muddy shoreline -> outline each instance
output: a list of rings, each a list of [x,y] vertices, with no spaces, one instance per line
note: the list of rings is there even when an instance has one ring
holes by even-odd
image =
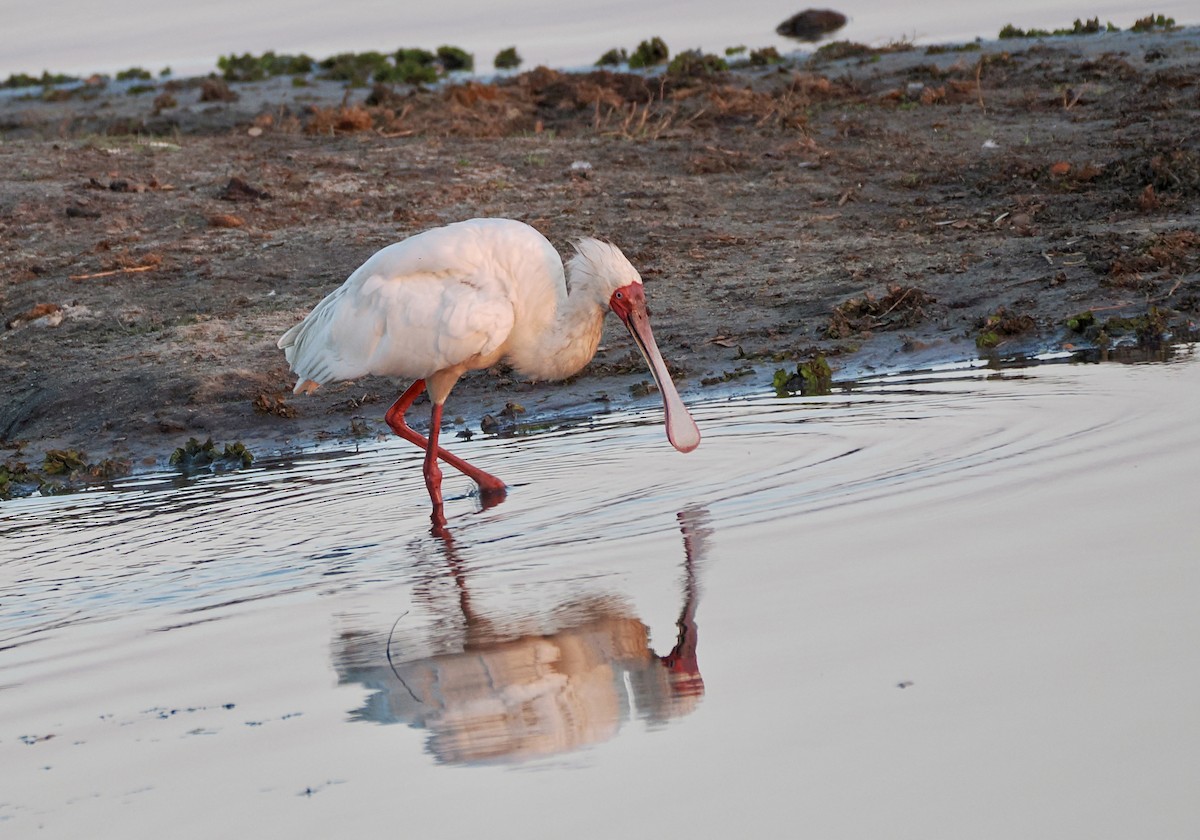
[[[919,48],[718,73],[651,77],[607,72],[571,76],[540,69],[489,84],[466,82],[434,90],[350,89],[325,81],[294,88],[288,79],[228,86],[237,99],[205,100],[200,82],[132,94],[115,87],[91,97],[0,99],[0,322],[0,461],[38,468],[48,450],[77,450],[88,463],[160,468],[188,438],[240,441],[260,457],[298,449],[324,438],[385,433],[382,415],[404,384],[369,378],[296,398],[276,339],[376,249],[429,227],[479,215],[520,218],[540,229],[566,255],[573,238],[597,235],[619,244],[643,274],[658,339],[686,400],[730,389],[768,389],[775,372],[824,353],[838,376],[976,357],[1185,337],[1200,309],[1200,29],[1020,40],[935,51]],[[568,383],[529,383],[502,367],[460,381],[447,407],[449,439],[518,402],[520,423],[657,400],[640,387],[650,377],[616,320],[610,318],[600,355]]]

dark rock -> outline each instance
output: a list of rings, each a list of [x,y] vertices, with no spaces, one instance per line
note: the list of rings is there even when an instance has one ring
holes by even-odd
[[[814,42],[844,26],[847,21],[846,15],[830,10],[820,10],[808,9],[797,14],[786,20],[777,27],[776,31],[779,35],[805,41],[810,41]]]

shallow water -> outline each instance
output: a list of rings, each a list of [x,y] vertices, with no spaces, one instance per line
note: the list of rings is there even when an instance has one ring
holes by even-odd
[[[0,505],[0,836],[361,836],[617,836],[1016,837],[1184,837],[1200,828],[1195,786],[1200,684],[1200,527],[1195,516],[1200,363],[1188,353],[1161,365],[1049,365],[1019,370],[957,369],[863,380],[855,390],[820,399],[738,398],[695,406],[705,441],[686,457],[667,446],[656,411],[622,413],[531,436],[458,442],[454,448],[514,485],[505,502],[482,511],[466,480],[447,470],[449,540],[431,536],[418,452],[397,441],[188,481],[147,475],[110,491]]]

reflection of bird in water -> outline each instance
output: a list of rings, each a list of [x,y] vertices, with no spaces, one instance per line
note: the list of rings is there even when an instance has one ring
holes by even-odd
[[[454,608],[464,620],[453,640],[423,640],[442,652],[407,660],[390,635],[381,652],[371,636],[343,636],[343,647],[335,655],[342,682],[358,682],[375,691],[357,718],[388,723],[400,722],[429,730],[428,750],[445,762],[515,761],[568,751],[612,738],[625,720],[637,718],[656,725],[692,712],[705,692],[697,660],[696,608],[699,592],[696,569],[704,553],[706,512],[690,510],[680,514],[686,552],[683,607],[677,624],[678,638],[670,653],[659,658],[650,647],[648,627],[614,599],[597,598],[563,605],[553,611],[551,625],[536,632],[503,634],[497,622],[479,617],[472,606],[461,564],[452,542],[446,539],[446,556],[458,593]]]
[[[704,525],[708,514],[690,508],[678,514],[684,539],[685,559],[684,604],[677,623],[678,633],[676,643],[671,652],[660,659],[669,673],[672,689],[677,698],[693,697],[698,698],[703,695],[704,687],[697,660],[698,632],[695,617],[699,596],[696,563],[705,553],[705,538],[711,533]]]
[[[439,447],[438,440],[444,402],[458,379],[468,371],[488,368],[503,360],[532,378],[558,380],[574,374],[591,360],[599,346],[606,309],[611,309],[626,326],[655,379],[663,399],[669,440],[679,451],[692,451],[700,442],[698,429],[678,396],[652,334],[640,275],[617,247],[594,239],[581,239],[566,269],[552,245],[531,226],[508,219],[473,219],[424,232],[378,251],[277,342],[298,379],[295,392],[311,392],[324,383],[375,374],[416,380],[386,413],[386,421],[396,434],[426,450],[424,477],[433,505],[432,519],[437,532],[445,525],[439,458],[473,479],[485,495],[503,497],[505,483]],[[427,388],[433,406],[428,440],[407,425],[404,413]]]

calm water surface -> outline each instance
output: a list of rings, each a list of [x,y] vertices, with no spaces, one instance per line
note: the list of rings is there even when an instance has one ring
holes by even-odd
[[[666,445],[657,412],[625,413],[530,437],[459,442],[457,449],[515,485],[503,504],[481,511],[468,482],[446,470],[451,539],[430,536],[418,452],[398,442],[184,482],[149,475],[110,491],[4,503],[0,517],[0,837],[418,836],[645,837],[1187,837],[1200,830],[1195,788],[1200,684],[1200,521],[1196,520],[1200,363],[1189,352],[1160,365],[1049,365],[1021,370],[959,369],[865,380],[855,391],[818,399],[741,398],[697,405],[704,444],[686,457]]]

